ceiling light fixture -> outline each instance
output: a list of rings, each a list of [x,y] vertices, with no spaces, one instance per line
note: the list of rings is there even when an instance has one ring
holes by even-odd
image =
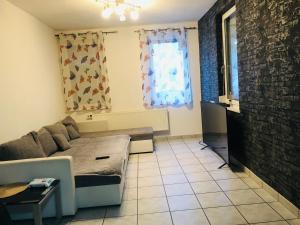
[[[127,19],[126,15],[129,14],[131,19],[135,21],[139,19],[139,13],[141,6],[136,4],[129,0],[95,0],[98,2],[102,3],[104,8],[103,9],[102,13],[102,17],[106,19],[109,19],[112,15],[114,13],[118,16],[121,22],[123,22],[127,20]]]

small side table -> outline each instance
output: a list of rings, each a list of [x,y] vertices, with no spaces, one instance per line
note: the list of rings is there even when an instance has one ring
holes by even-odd
[[[56,216],[59,220],[62,216],[61,200],[60,189],[60,182],[59,180],[55,180],[51,185],[50,187],[46,188],[45,187],[39,188],[31,188],[31,187],[20,193],[16,195],[4,199],[0,199],[0,203],[5,206],[24,206],[32,208],[35,225],[42,225],[42,211],[43,207],[47,204],[49,200],[53,195],[54,193],[55,197],[56,211]]]

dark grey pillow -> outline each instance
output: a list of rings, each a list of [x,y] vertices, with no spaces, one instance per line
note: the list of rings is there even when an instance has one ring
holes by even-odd
[[[47,156],[49,156],[55,153],[58,149],[58,148],[54,140],[53,139],[52,135],[44,128],[43,128],[38,131],[38,138],[41,144],[46,155]]]
[[[72,140],[80,138],[80,135],[77,131],[73,126],[74,125],[67,125],[66,128],[71,139]]]
[[[53,138],[58,146],[59,146],[59,150],[64,151],[71,148],[71,146],[67,139],[66,138],[63,134],[55,134],[54,133]]]
[[[61,122],[58,122],[52,125],[46,126],[44,127],[49,131],[52,136],[55,134],[63,134],[69,142],[70,138],[68,132],[66,128]]]
[[[72,125],[79,134],[79,129],[76,122],[71,116],[67,116],[64,120],[61,121],[65,126]]]
[[[19,139],[8,142],[1,145],[0,146],[0,161],[18,160],[22,159],[35,158],[41,158],[46,157],[46,156],[38,139],[37,134],[36,132],[32,132],[24,136]]]

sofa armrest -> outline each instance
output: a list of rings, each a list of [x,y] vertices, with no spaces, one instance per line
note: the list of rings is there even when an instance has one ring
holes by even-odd
[[[58,157],[40,158],[8,161],[4,161],[0,162],[0,184],[5,184],[19,182],[30,182],[33,178],[52,177],[60,180],[62,201],[62,211],[63,215],[74,215],[76,212],[75,183],[73,171],[73,161],[72,157],[68,156]]]

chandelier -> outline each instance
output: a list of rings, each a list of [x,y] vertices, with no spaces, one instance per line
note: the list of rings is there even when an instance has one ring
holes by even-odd
[[[123,23],[124,21],[128,20],[127,19],[128,14],[132,20],[138,20],[139,18],[139,11],[141,7],[141,6],[136,4],[129,0],[96,0],[98,3],[98,1],[103,4],[104,7],[102,13],[102,17],[106,19],[110,18],[114,12],[119,18]]]

